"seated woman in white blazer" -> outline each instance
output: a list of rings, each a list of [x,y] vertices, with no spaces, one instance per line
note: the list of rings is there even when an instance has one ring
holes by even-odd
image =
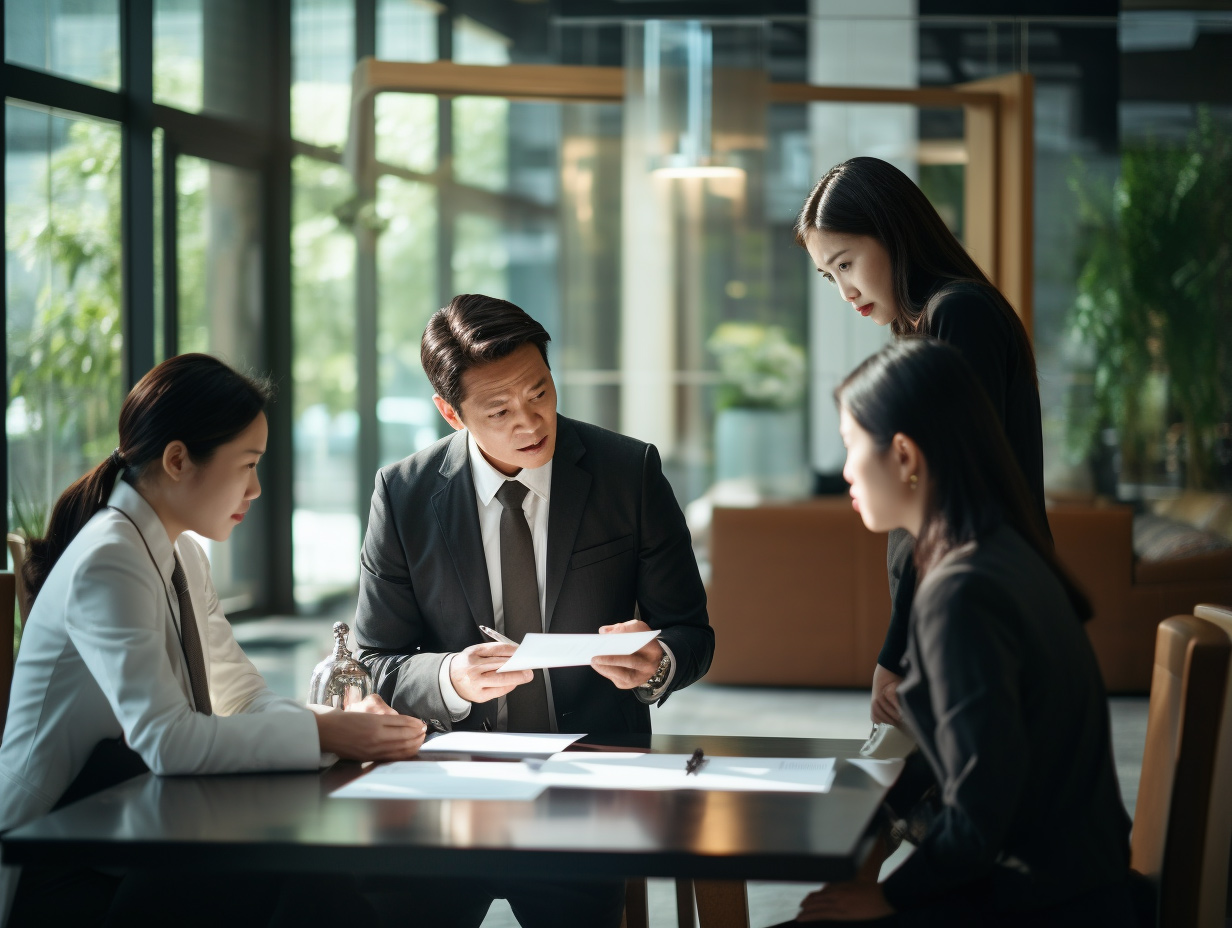
[[[367,698],[359,711],[311,710],[273,693],[237,644],[214,589],[204,551],[186,532],[225,542],[261,491],[255,470],[266,446],[268,385],[253,381],[207,355],[191,354],[168,359],[144,376],[124,401],[119,419],[120,448],[63,494],[53,510],[46,538],[32,541],[24,576],[34,600],[15,667],[10,705],[0,751],[0,832],[33,820],[57,806],[148,768],[158,775],[317,769],[330,754],[361,760],[399,760],[415,755],[426,733],[422,721],[395,713],[377,695]],[[90,871],[20,873],[0,867],[0,923],[17,895],[13,924],[33,919],[46,925],[58,905],[82,907],[62,914],[79,924],[102,918],[120,881],[92,880]]]

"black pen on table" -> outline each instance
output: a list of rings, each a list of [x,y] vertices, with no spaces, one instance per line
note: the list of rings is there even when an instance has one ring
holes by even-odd
[[[708,760],[705,756],[702,748],[697,748],[686,762],[686,775],[696,775],[700,769]]]
[[[493,629],[483,625],[478,626],[482,633],[493,639],[495,641],[501,643],[509,644],[517,647],[518,643],[510,638],[501,634]]]

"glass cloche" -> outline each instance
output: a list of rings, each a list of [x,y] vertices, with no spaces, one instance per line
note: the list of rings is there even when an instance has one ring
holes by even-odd
[[[349,626],[341,621],[333,626],[335,642],[333,654],[320,662],[315,668],[311,679],[308,702],[343,709],[360,701],[375,691],[372,679],[363,666],[355,660],[347,646]]]

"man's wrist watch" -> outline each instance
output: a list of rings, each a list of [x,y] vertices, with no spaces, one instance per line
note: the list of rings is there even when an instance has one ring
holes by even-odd
[[[671,668],[671,658],[665,650],[663,655],[653,675],[640,688],[651,694],[663,686],[666,681]]]

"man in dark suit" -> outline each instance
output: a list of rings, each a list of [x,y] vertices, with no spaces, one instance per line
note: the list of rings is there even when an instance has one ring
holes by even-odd
[[[685,523],[654,446],[557,415],[555,390],[547,359],[548,333],[526,313],[509,302],[480,295],[461,295],[431,317],[421,343],[421,363],[436,392],[434,403],[456,433],[378,473],[363,551],[355,638],[380,694],[397,710],[425,719],[433,729],[649,733],[649,706],[704,675],[715,648],[702,585]],[[479,925],[493,897],[506,897],[523,925],[619,925],[623,884],[514,884],[485,880],[450,895],[461,909],[449,924]],[[589,667],[498,673],[514,646],[485,640],[481,624],[519,641],[527,631],[555,633],[618,633],[656,628],[659,638],[630,656],[598,658]],[[427,914],[420,899],[415,917]]]

